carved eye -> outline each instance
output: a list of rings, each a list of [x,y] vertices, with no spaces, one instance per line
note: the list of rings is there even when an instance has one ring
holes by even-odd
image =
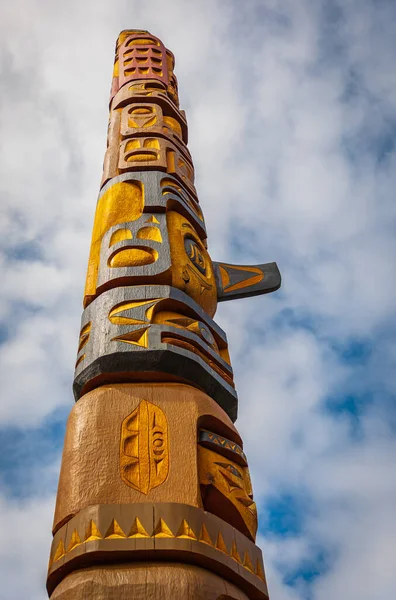
[[[157,457],[162,455],[164,452],[165,448],[164,443],[165,445],[164,436],[162,430],[158,428],[156,428],[153,432],[152,443],[153,455],[154,453]]]
[[[204,275],[206,275],[206,269],[205,258],[200,247],[199,246],[196,241],[188,237],[185,237],[184,244],[187,255],[196,268]]]
[[[208,345],[212,346],[215,344],[215,340],[212,334],[208,328],[207,329],[206,325],[199,321],[197,321],[192,324],[187,328],[189,329],[201,337]]]
[[[240,473],[233,465],[229,463],[216,462],[214,463],[222,467],[223,469],[239,479],[243,479],[242,475]]]
[[[160,231],[158,227],[152,226],[147,226],[142,228],[138,231],[137,238],[142,239],[150,240],[162,243],[162,236]]]

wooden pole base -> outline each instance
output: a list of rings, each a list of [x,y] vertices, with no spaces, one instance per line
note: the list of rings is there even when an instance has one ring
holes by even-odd
[[[51,600],[250,600],[248,596],[231,583],[227,582],[217,575],[199,567],[177,563],[147,563],[119,564],[112,566],[89,568],[73,572],[62,581],[50,597]]]
[[[108,384],[88,393],[75,404],[68,421],[53,529],[54,536],[48,572],[47,589],[51,599],[68,600],[132,600],[137,599],[268,600],[262,555],[248,527],[256,513],[250,494],[250,481],[239,435],[227,414],[206,394],[190,386],[177,383]],[[205,506],[207,497],[213,499]]]
[[[237,588],[247,594],[250,600],[268,600],[268,596],[261,550],[243,534],[218,517],[200,508],[178,503],[146,503],[136,504],[106,504],[90,506],[80,512],[56,532],[52,545],[47,584],[48,594],[52,594],[74,572],[94,568],[100,570],[110,565],[127,565],[131,568],[144,562],[161,566],[178,563],[194,568],[199,568],[217,575],[223,580],[233,583]]]

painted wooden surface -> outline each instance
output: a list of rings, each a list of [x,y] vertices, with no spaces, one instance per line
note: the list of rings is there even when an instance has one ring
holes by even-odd
[[[176,563],[157,563],[147,562],[134,565],[127,564],[84,569],[73,573],[63,580],[51,596],[51,600],[192,600],[249,600],[249,596],[240,591],[236,586],[219,576],[199,567]]]
[[[133,562],[144,560],[156,561],[173,560],[203,567],[229,580],[251,596],[264,600],[268,599],[261,550],[243,534],[215,515],[192,506],[180,503],[155,503],[143,502],[131,504],[113,504],[91,505],[82,510],[59,529],[54,536],[49,565],[48,588],[50,593],[71,571],[109,562],[122,564],[126,560]]]
[[[200,424],[240,443],[240,437],[232,423],[223,410],[207,395],[193,387],[180,384],[121,384],[102,386],[85,395],[74,407],[69,418],[65,440],[54,521],[54,531],[80,510],[92,504],[112,503],[117,504],[140,502],[179,502],[196,506],[202,506],[197,463],[197,437]],[[164,459],[163,470],[159,478],[151,479],[154,456],[153,452],[155,441],[152,421],[128,424],[137,410],[143,412],[142,403],[150,406],[151,417],[161,410],[161,417],[155,426],[162,425]],[[151,435],[152,448],[147,446],[143,455],[138,442],[135,448],[125,446],[129,428],[136,441],[141,435],[149,443]],[[125,477],[125,468],[129,461],[139,473],[138,485]],[[138,427],[138,436],[134,436],[134,427]]]
[[[124,30],[117,40],[111,91],[108,134],[102,181],[93,226],[73,387],[76,403],[68,419],[55,512],[47,585],[52,600],[138,600],[143,599],[240,600],[269,600],[261,552],[255,544],[257,515],[247,461],[239,434],[234,425],[238,404],[226,335],[213,319],[219,301],[269,293],[281,286],[277,264],[239,265],[213,261],[208,248],[205,221],[196,190],[193,160],[187,147],[188,131],[185,113],[180,109],[174,56],[157,37],[144,30]]]

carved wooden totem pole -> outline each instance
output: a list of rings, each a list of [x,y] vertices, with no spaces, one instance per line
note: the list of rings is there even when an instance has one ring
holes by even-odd
[[[148,599],[235,600],[268,599],[261,551],[255,544],[257,513],[241,438],[233,424],[237,415],[237,400],[225,334],[213,319],[218,302],[275,291],[280,285],[280,275],[275,263],[245,267],[212,261],[208,253],[204,220],[194,185],[194,170],[187,144],[187,122],[179,105],[173,54],[155,37],[145,31],[127,30],[118,37],[111,94],[107,152],[93,230],[74,383],[75,405],[68,420],[55,513],[47,588],[52,600],[141,600]]]

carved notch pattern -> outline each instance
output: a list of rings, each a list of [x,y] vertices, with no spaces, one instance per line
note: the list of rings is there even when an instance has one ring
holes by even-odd
[[[237,563],[265,582],[265,577],[261,563],[258,558],[254,566],[249,552],[245,550],[241,555],[234,540],[230,548],[225,542],[223,536],[220,531],[215,541],[211,537],[203,523],[199,533],[195,532],[186,519],[182,520],[175,534],[163,518],[159,518],[152,531],[148,532],[142,524],[138,517],[135,517],[129,530],[123,530],[117,520],[113,518],[109,527],[103,535],[93,520],[90,520],[82,540],[78,531],[74,529],[67,547],[63,538],[59,541],[54,553],[50,558],[49,569],[57,562],[77,547],[96,540],[109,540],[162,538],[185,539],[206,544],[230,557]]]

